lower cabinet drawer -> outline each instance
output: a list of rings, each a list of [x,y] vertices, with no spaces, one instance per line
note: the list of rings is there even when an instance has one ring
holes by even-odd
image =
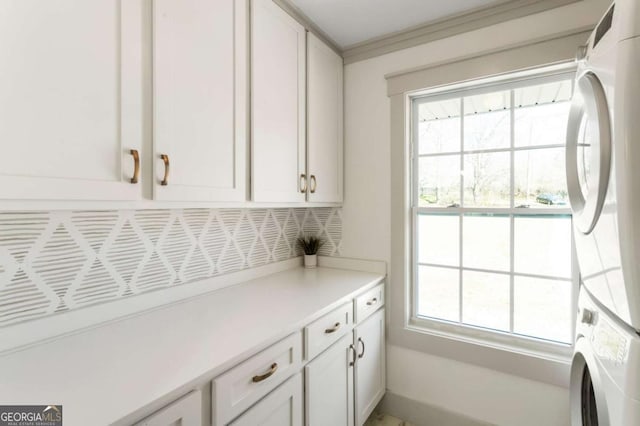
[[[351,301],[323,316],[309,325],[304,329],[305,337],[305,359],[310,360],[314,358],[323,351],[337,341],[343,336],[351,331],[353,326],[353,307]]]
[[[358,324],[361,322],[380,308],[385,302],[384,298],[385,294],[384,289],[384,284],[381,284],[355,298],[355,320]]]
[[[302,375],[298,373],[283,384],[270,393],[263,399],[243,414],[236,420],[231,423],[232,426],[253,426],[257,425],[266,426],[302,426],[303,422],[303,390]]]
[[[196,390],[191,392],[183,397],[163,408],[133,426],[169,426],[173,425],[192,426],[202,426],[202,395],[200,391]]]
[[[214,426],[221,426],[227,424],[294,374],[300,371],[302,360],[302,337],[300,332],[293,334],[250,358],[214,379],[212,383],[212,417]]]

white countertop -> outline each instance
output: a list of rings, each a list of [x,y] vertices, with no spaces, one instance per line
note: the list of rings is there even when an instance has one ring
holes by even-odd
[[[215,291],[198,297],[21,350],[0,356],[0,404],[62,404],[65,426],[109,424],[124,417],[181,387],[222,372],[245,358],[294,332],[384,279],[382,274],[326,268],[308,269],[298,267]]]

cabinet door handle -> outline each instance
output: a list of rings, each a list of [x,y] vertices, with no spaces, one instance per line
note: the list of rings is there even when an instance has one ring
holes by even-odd
[[[300,192],[302,193],[306,193],[307,191],[307,179],[306,174],[301,174],[300,177]]]
[[[257,375],[252,378],[253,383],[258,383],[263,381],[267,379],[273,375],[277,370],[278,369],[278,365],[277,363],[273,363],[270,368],[267,372],[261,375]]]
[[[169,156],[164,154],[163,153],[160,157],[163,161],[165,170],[163,180],[159,183],[163,186],[167,186],[168,184],[168,180],[170,169],[170,165]]]
[[[134,161],[134,170],[132,178],[130,179],[130,183],[133,184],[137,184],[139,179],[140,165],[140,160],[138,150],[132,149],[131,148],[130,153],[133,157]]]
[[[377,298],[374,298],[366,302],[367,307],[368,306],[371,306],[377,303]]]
[[[316,193],[317,183],[315,175],[311,175],[310,178],[310,192],[312,193]]]
[[[352,358],[350,362],[349,361],[349,366],[351,367],[355,365],[357,358],[357,352],[353,344],[349,345],[349,350],[350,350],[352,354]]]
[[[363,357],[365,353],[365,345],[364,341],[360,338],[358,338],[358,343],[362,345],[362,351],[358,356],[359,359],[363,358]]]
[[[333,327],[325,329],[325,332],[326,334],[330,334],[335,332],[340,328],[341,324],[340,322],[336,322]]]

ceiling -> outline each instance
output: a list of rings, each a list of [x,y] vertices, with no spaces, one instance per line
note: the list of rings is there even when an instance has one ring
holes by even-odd
[[[495,4],[504,3],[506,0],[288,0],[297,8],[342,49],[347,48],[358,43],[407,29],[421,24]]]

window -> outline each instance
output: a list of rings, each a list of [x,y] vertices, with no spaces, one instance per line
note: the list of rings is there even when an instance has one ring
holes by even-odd
[[[565,73],[537,77],[412,98],[412,192],[414,249],[413,264],[413,320],[441,329],[492,336],[570,344],[573,339],[574,276],[571,217],[565,179],[565,138],[574,74]]]

